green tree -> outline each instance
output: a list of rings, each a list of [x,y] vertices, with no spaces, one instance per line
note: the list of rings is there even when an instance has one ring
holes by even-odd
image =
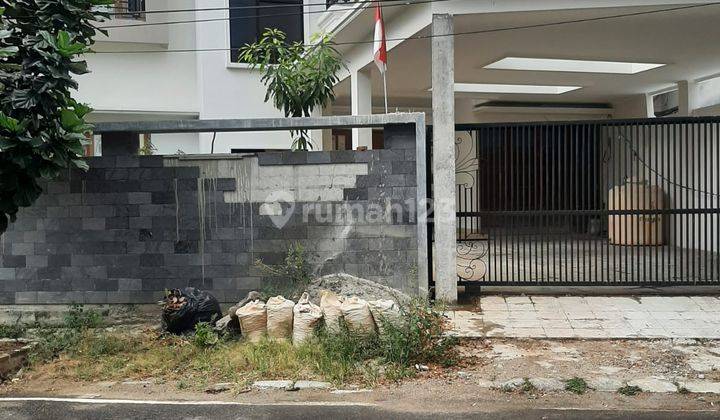
[[[305,45],[301,42],[287,43],[285,32],[275,29],[268,29],[256,43],[245,45],[240,51],[240,59],[263,73],[261,81],[267,87],[266,102],[272,99],[274,106],[284,112],[285,117],[309,117],[315,107],[322,106],[335,99],[333,87],[339,80],[337,74],[343,66],[341,55],[334,47],[329,36],[318,36],[314,45]],[[292,144],[293,150],[307,150],[313,147],[306,130],[299,130],[299,136]]]
[[[64,170],[71,168],[87,169],[87,165],[82,158],[86,135],[93,127],[83,120],[92,109],[73,100],[70,91],[78,86],[72,75],[88,73],[87,63],[76,58],[88,52],[98,29],[92,24],[107,16],[101,6],[112,4],[112,0],[0,0],[4,8],[0,28],[0,233],[5,231],[9,221],[14,221],[19,208],[32,205],[42,192],[38,181],[54,179]]]

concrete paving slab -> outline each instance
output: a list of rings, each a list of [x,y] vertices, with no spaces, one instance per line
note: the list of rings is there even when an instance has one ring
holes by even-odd
[[[290,380],[266,380],[264,381],[257,381],[252,384],[253,388],[260,389],[284,389],[292,387],[294,382]]]
[[[538,391],[545,392],[552,392],[561,391],[565,389],[565,383],[559,379],[551,378],[530,378],[529,381]]]
[[[670,381],[664,379],[654,378],[643,378],[627,382],[631,386],[636,386],[640,388],[643,392],[658,393],[666,393],[677,392],[678,389],[677,386]]]
[[[591,296],[587,297],[571,296],[482,296],[479,303],[480,312],[452,311],[447,313],[453,326],[452,334],[470,338],[498,337],[519,338],[581,338],[594,339],[633,338],[646,339],[663,338],[720,339],[720,298],[713,296],[652,296],[636,298],[619,296]]]
[[[608,377],[603,376],[601,377],[591,378],[587,380],[588,387],[597,391],[604,392],[615,392],[624,385],[621,381]]]
[[[685,389],[690,392],[695,393],[707,393],[720,394],[720,382],[693,381],[686,382],[680,382],[679,387]]]

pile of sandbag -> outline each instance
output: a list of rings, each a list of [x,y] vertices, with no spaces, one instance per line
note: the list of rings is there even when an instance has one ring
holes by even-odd
[[[355,296],[345,299],[330,291],[325,290],[320,293],[320,305],[325,321],[326,328],[332,332],[340,331],[341,319],[345,322],[349,330],[361,333],[369,333],[375,331],[375,327],[380,333],[384,332],[385,323],[399,324],[402,319],[398,304],[392,300],[380,300],[366,301]]]
[[[246,300],[241,307],[234,306],[227,318],[236,319],[242,335],[252,342],[256,342],[266,336],[271,339],[280,340],[292,340],[293,344],[298,345],[311,338],[322,320],[329,333],[340,333],[343,322],[351,332],[365,335],[383,331],[388,323],[396,325],[402,321],[401,313],[397,304],[391,300],[378,300],[369,302],[355,296],[344,298],[330,291],[322,291],[320,298],[320,306],[311,303],[308,293],[304,293],[297,303],[280,296],[273,297],[264,302],[256,295],[251,294],[252,300]]]

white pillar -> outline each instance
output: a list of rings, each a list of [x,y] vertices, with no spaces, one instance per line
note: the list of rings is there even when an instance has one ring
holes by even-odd
[[[368,115],[372,114],[372,87],[370,71],[364,71],[360,70],[352,72],[351,77],[351,95],[352,115]],[[372,147],[372,129],[362,128],[352,128],[352,137],[353,149],[355,150],[360,146],[365,146],[370,150]]]
[[[435,239],[434,258],[434,274],[436,299],[451,303],[457,302],[456,234],[455,155],[454,139],[455,133],[454,70],[454,39],[452,35],[454,31],[453,16],[448,14],[435,14],[432,21],[432,96],[433,118],[433,159],[432,163],[434,202],[434,235]]]
[[[654,110],[654,96],[650,94],[644,94],[644,100],[645,108],[644,110],[645,118],[653,118],[655,117]]]
[[[695,81],[680,81],[677,83],[678,89],[678,116],[691,116],[693,111],[696,109],[696,103],[697,89]]]
[[[322,150],[333,150],[332,139],[332,129],[323,129],[321,137],[322,137]],[[328,103],[323,107],[322,112],[322,116],[329,116],[333,115],[332,103]]]
[[[312,144],[312,151],[320,151],[325,150],[324,145],[324,138],[323,140],[324,130],[310,130],[309,133],[311,138]],[[311,117],[321,117],[325,115],[325,109],[321,107],[317,107],[311,111]]]

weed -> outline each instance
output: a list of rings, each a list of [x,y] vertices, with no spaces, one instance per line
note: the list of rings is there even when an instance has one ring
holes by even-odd
[[[86,346],[91,345],[96,341],[87,341],[93,337],[86,332],[92,328],[96,328],[102,325],[102,315],[98,312],[94,310],[85,310],[82,305],[74,304],[70,306],[68,311],[64,318],[64,323],[58,328],[41,327],[36,333],[37,341],[32,353],[29,356],[29,360],[33,363],[41,362],[53,359],[63,352],[71,352],[84,351],[78,347],[81,343]],[[85,350],[92,354],[95,350],[86,347]],[[96,350],[99,357],[104,350]]]
[[[64,327],[71,329],[80,330],[100,327],[103,323],[102,315],[98,312],[92,309],[86,310],[83,305],[73,304],[64,318]]]
[[[191,340],[194,345],[200,348],[208,348],[213,346],[217,344],[219,340],[218,334],[214,331],[212,326],[208,323],[204,322],[201,322],[195,325],[195,333]]]
[[[618,389],[618,393],[619,393],[626,396],[635,396],[641,393],[642,391],[640,387],[632,385],[627,385]]]
[[[398,381],[416,375],[414,364],[443,363],[453,360],[450,342],[443,338],[443,319],[440,313],[421,302],[416,302],[403,309],[407,313],[408,321],[394,327],[388,323],[381,334],[360,335],[350,332],[344,322],[339,332],[331,334],[321,327],[313,338],[298,346],[294,346],[288,341],[274,341],[263,339],[257,343],[220,339],[208,324],[198,324],[195,335],[190,337],[166,336],[149,330],[139,335],[92,329],[88,327],[44,329],[39,333],[39,343],[32,357],[34,362],[47,361],[63,356],[46,367],[44,371],[64,378],[73,377],[83,380],[113,380],[161,377],[176,384],[178,389],[202,387],[204,383],[229,382],[246,385],[257,379],[303,379],[324,380],[338,384],[351,382],[373,385],[383,380]],[[73,321],[67,325],[85,326],[90,323]],[[83,318],[75,315],[74,320]]]
[[[81,341],[81,333],[77,330],[65,329],[42,328],[37,331],[37,341],[35,346],[29,357],[30,363],[35,363],[42,362],[54,359],[63,352],[75,347]]]
[[[532,384],[528,378],[524,378],[523,384],[522,384],[520,390],[524,393],[529,394],[533,394],[537,392],[537,388]]]
[[[86,333],[82,335],[82,338],[73,350],[77,354],[85,355],[91,358],[98,358],[106,356],[112,356],[132,350],[132,341],[124,337],[105,332],[95,334],[93,333]]]
[[[24,337],[26,330],[26,326],[18,323],[14,323],[16,324],[8,325],[4,324],[0,325],[0,338],[8,338],[17,340],[18,339]]]
[[[411,378],[415,376],[417,371],[413,368],[408,366],[396,364],[389,364],[385,369],[385,378],[391,381],[395,382],[399,382],[404,379]]]
[[[419,363],[423,364],[435,362],[440,363],[447,367],[453,365],[455,361],[451,350],[457,342],[457,338],[444,336],[445,326],[445,320],[442,312],[419,300],[414,300],[401,308],[403,323],[394,323],[381,320],[383,324],[382,333],[379,337],[379,353],[386,362],[406,366]]]
[[[565,390],[572,392],[579,395],[584,394],[587,390],[587,384],[584,379],[577,377],[573,377],[575,378],[570,379],[565,382]]]
[[[680,394],[689,394],[690,392],[687,388],[683,386],[679,383],[677,382],[673,382],[673,383],[677,388],[677,392]]]
[[[305,249],[300,243],[294,243],[288,249],[287,254],[282,264],[276,265],[268,265],[259,259],[255,261],[255,266],[270,276],[279,277],[280,279],[289,281],[288,287],[267,286],[262,293],[264,299],[273,295],[281,294],[296,299],[302,291],[311,281],[311,273]]]
[[[318,372],[331,381],[339,384],[345,382],[347,378],[355,375],[364,362],[379,356],[377,341],[377,336],[357,334],[350,331],[342,319],[338,332],[331,333],[324,329],[318,329],[316,336],[305,345],[300,347],[301,357],[311,361]]]
[[[514,385],[510,384],[505,384],[499,389],[503,392],[510,393],[515,391],[516,389],[516,387]]]

